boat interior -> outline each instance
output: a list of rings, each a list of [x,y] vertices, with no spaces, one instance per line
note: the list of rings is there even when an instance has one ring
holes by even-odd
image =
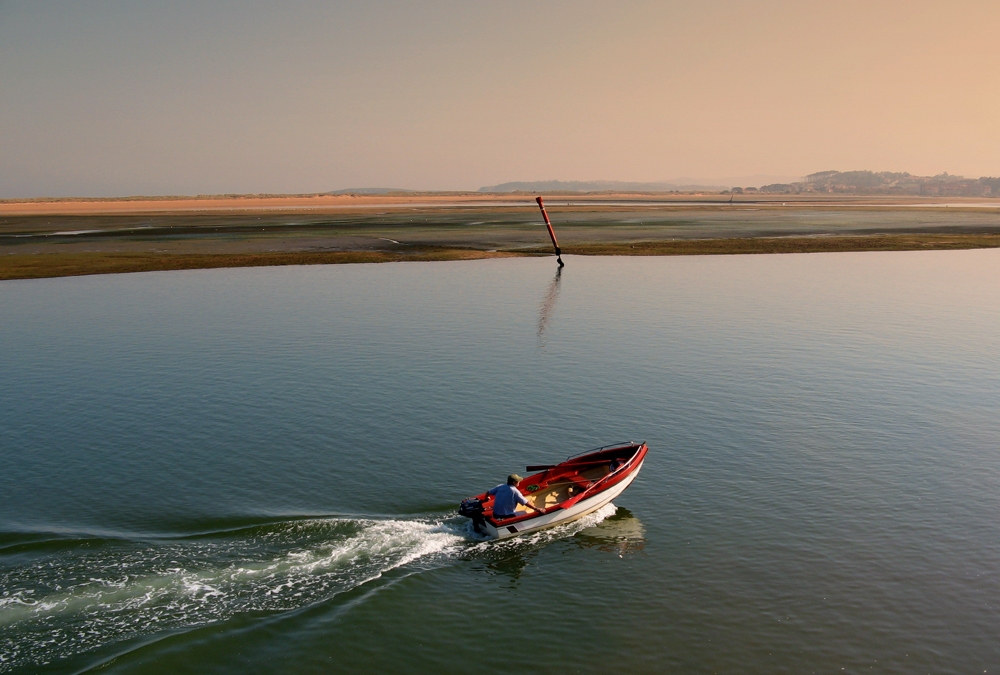
[[[541,485],[531,480],[537,477],[530,477],[521,483],[520,489],[531,505],[535,507],[548,509],[578,494],[595,482],[611,472],[609,463],[605,462],[572,474],[555,476],[552,481]],[[526,507],[518,505],[517,514],[530,512]]]

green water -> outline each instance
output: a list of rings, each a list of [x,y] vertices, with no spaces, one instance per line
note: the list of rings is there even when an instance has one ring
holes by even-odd
[[[1000,666],[996,629],[1000,616],[1000,417],[1000,250],[675,258],[569,258],[560,278],[549,259],[188,271],[0,283],[0,673],[405,673],[519,672],[978,673]],[[503,542],[482,541],[453,513],[456,503],[529,464],[553,462],[598,444],[646,439],[651,451],[640,476],[615,505],[573,525]]]

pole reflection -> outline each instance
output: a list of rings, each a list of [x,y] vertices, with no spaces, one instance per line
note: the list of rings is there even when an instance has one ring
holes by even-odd
[[[545,338],[545,333],[553,317],[559,293],[562,273],[562,267],[558,267],[555,276],[550,283],[544,297],[539,305],[539,316],[537,332],[538,347],[544,347],[546,343]]]

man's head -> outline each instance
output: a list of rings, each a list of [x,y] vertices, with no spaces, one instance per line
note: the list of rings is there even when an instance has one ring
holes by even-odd
[[[512,474],[508,476],[507,483],[509,485],[516,485],[524,479],[517,474]]]

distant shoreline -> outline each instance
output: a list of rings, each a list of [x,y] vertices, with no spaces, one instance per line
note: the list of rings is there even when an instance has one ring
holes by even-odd
[[[89,215],[127,213],[172,213],[224,211],[307,212],[340,211],[354,207],[369,208],[376,206],[406,208],[416,205],[454,206],[473,205],[488,206],[493,203],[518,202],[533,208],[535,195],[549,200],[580,202],[633,201],[655,204],[682,204],[697,203],[720,205],[834,204],[844,206],[913,206],[930,205],[946,201],[956,205],[992,203],[994,199],[979,197],[952,197],[930,196],[916,197],[810,193],[806,194],[721,194],[717,192],[656,193],[652,192],[530,192],[483,193],[479,192],[407,192],[378,194],[227,195],[185,196],[138,196],[111,198],[54,197],[0,200],[0,217],[22,215]],[[996,208],[1000,209],[1000,199],[996,199]]]

